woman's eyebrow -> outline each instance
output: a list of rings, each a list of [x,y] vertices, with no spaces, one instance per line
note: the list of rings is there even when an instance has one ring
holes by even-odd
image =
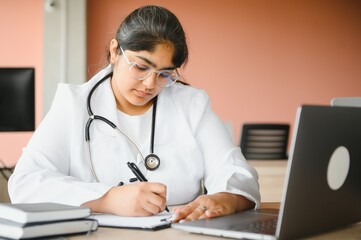
[[[156,64],[149,60],[149,59],[139,55],[136,56],[136,57],[143,60],[144,61],[150,65],[154,68],[158,70],[173,70],[177,68],[173,66],[170,67],[166,67],[161,69],[158,69]]]

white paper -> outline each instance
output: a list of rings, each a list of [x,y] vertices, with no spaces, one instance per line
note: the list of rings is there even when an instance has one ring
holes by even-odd
[[[163,212],[161,213],[156,215],[144,217],[127,217],[119,216],[108,214],[96,214],[91,216],[91,218],[98,220],[99,226],[113,227],[130,228],[131,228],[153,229],[161,226],[170,225],[170,221],[172,214],[173,213]]]

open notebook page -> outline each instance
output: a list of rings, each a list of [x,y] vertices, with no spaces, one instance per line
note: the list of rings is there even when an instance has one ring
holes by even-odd
[[[99,226],[108,227],[131,228],[143,229],[154,230],[165,228],[170,226],[170,220],[173,213],[163,212],[156,215],[144,217],[127,217],[119,216],[108,214],[95,214],[90,217],[97,220],[98,220]]]

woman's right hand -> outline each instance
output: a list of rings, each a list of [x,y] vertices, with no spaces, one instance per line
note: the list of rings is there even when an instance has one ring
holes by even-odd
[[[137,183],[129,184],[112,188],[100,198],[81,204],[84,206],[90,207],[93,212],[108,213],[124,216],[150,216],[164,211],[166,206],[166,187],[164,184],[151,182],[139,182]]]

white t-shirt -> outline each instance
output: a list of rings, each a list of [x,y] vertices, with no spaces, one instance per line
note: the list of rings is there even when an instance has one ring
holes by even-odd
[[[144,144],[149,144],[149,151],[150,151],[150,142],[151,130],[152,118],[153,106],[147,110],[144,114],[140,115],[129,115],[124,112],[118,111],[118,118],[120,125],[116,126],[138,147]],[[137,159],[139,153],[134,145],[129,141],[128,142],[130,148],[134,155]],[[142,152],[143,158],[151,152],[149,152]],[[123,135],[119,137],[124,137]]]

